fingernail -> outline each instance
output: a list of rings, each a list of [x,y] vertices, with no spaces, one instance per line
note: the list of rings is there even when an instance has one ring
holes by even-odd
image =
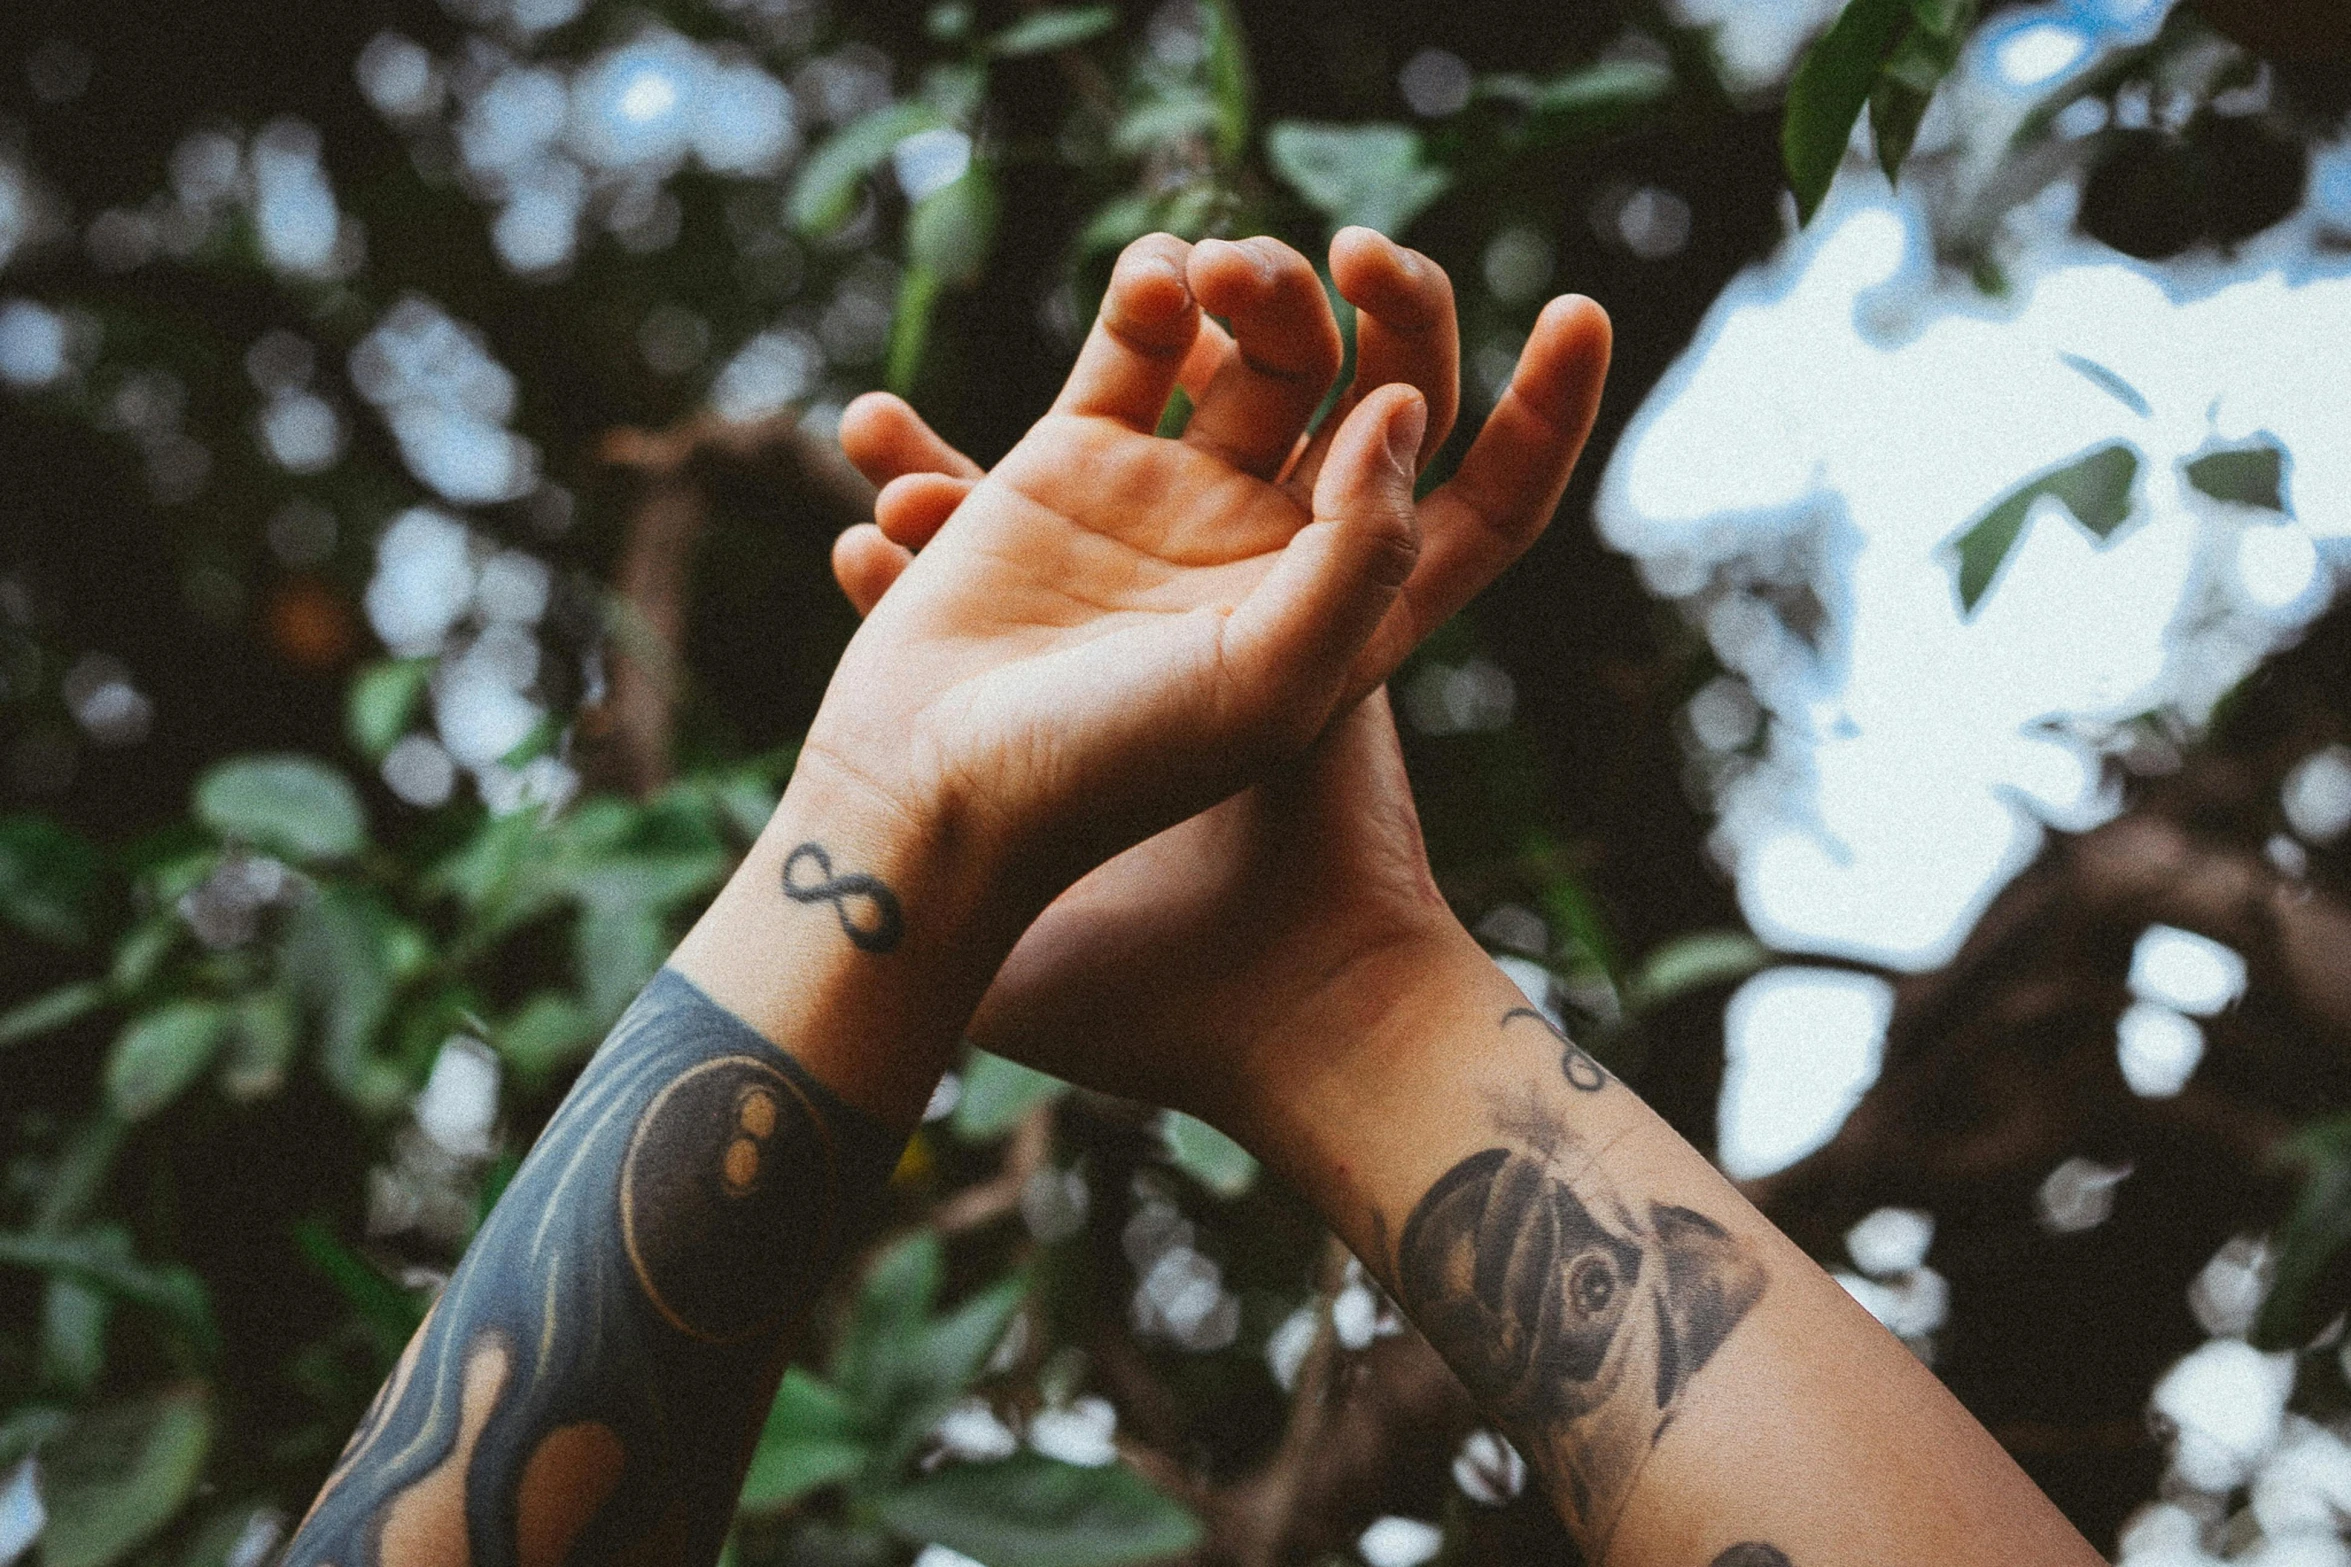
[[[1388,450],[1391,460],[1408,476],[1416,473],[1419,448],[1427,427],[1428,410],[1424,399],[1414,396],[1403,400],[1403,406],[1390,418],[1386,433]]]

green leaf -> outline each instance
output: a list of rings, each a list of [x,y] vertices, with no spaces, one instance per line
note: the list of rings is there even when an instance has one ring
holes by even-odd
[[[1853,126],[1877,83],[1881,65],[1912,16],[1910,0],[1850,0],[1831,27],[1809,48],[1790,83],[1782,121],[1781,143],[1784,167],[1797,201],[1800,222],[1808,222],[1825,196],[1850,141]]]
[[[2346,1249],[2351,1247],[2351,1117],[2340,1117],[2303,1128],[2284,1142],[2279,1156],[2299,1169],[2302,1179],[2293,1208],[2276,1233],[2276,1274],[2249,1339],[2264,1350],[2297,1348],[2308,1342],[2341,1307],[2351,1289],[2346,1289]]]
[[[45,1487],[51,1517],[41,1542],[43,1567],[105,1567],[124,1558],[170,1522],[193,1493],[212,1440],[210,1397],[201,1385],[192,1384],[83,1416],[44,1450]]]
[[[671,945],[666,921],[649,906],[615,907],[591,905],[583,909],[574,931],[574,963],[588,1011],[598,1029],[615,1020],[657,972]]]
[[[1245,39],[1230,0],[1205,0],[1199,9],[1206,26],[1205,76],[1215,108],[1214,142],[1217,160],[1228,167],[1244,156],[1254,120],[1254,82]]]
[[[1635,1011],[1649,1010],[1692,992],[1746,977],[1769,965],[1773,957],[1767,948],[1744,932],[1722,930],[1700,932],[1673,938],[1649,951],[1626,989],[1628,1004]]]
[[[422,657],[379,661],[366,666],[353,678],[346,697],[346,732],[356,748],[371,761],[379,761],[405,733],[428,686],[436,660]]]
[[[117,941],[110,969],[111,987],[118,993],[136,992],[147,985],[186,932],[186,925],[173,910],[165,907],[132,927]]]
[[[991,1567],[1108,1567],[1174,1556],[1194,1548],[1204,1536],[1197,1519],[1120,1464],[1088,1469],[1026,1452],[996,1464],[948,1465],[880,1499],[877,1510],[882,1520],[909,1542],[942,1544]]]
[[[1062,1096],[1070,1087],[1065,1082],[1020,1064],[975,1048],[970,1051],[964,1074],[963,1091],[949,1122],[958,1138],[968,1142],[986,1141],[1008,1134],[1036,1106]]]
[[[212,1064],[229,1022],[228,1010],[217,1002],[184,1000],[165,1004],[134,1019],[116,1039],[106,1067],[106,1089],[111,1108],[126,1120],[140,1120],[170,1104]]]
[[[1115,5],[1101,5],[1081,8],[1034,11],[995,35],[985,46],[989,52],[1001,57],[1018,57],[1051,52],[1079,45],[1114,29],[1119,16]]]
[[[1540,121],[1535,139],[1546,142],[1582,139],[1606,134],[1638,121],[1669,98],[1676,79],[1669,68],[1646,60],[1599,61],[1543,80],[1514,74],[1486,76],[1477,83],[1479,97],[1516,104]]]
[[[869,1412],[887,1435],[884,1466],[893,1471],[912,1458],[980,1370],[987,1357],[1002,1340],[1029,1289],[1026,1275],[1016,1275],[974,1295],[946,1316],[926,1324],[887,1365],[886,1386],[868,1391],[875,1402]]]
[[[2077,354],[2060,351],[2058,359],[2143,418],[2152,416],[2152,408],[2143,394],[2109,367]]]
[[[405,1076],[371,1049],[390,1011],[394,992],[394,960],[400,956],[400,927],[378,897],[358,887],[324,887],[288,913],[280,954],[281,974],[304,1008],[320,1021],[320,1069],[337,1090],[359,1108],[380,1113],[403,1103],[408,1086]]]
[[[2212,452],[2186,463],[2183,473],[2190,484],[2202,493],[2230,504],[2287,513],[2283,490],[2284,454],[2274,445],[2263,443]]]
[[[208,1295],[200,1279],[189,1269],[172,1264],[143,1264],[133,1260],[127,1236],[113,1226],[99,1226],[69,1234],[0,1233],[0,1265],[21,1267],[82,1283],[107,1295],[158,1314],[172,1322],[201,1352],[210,1355],[217,1343]]]
[[[1242,1195],[1253,1185],[1260,1169],[1257,1161],[1246,1149],[1212,1125],[1171,1109],[1163,1114],[1160,1130],[1171,1162],[1217,1197],[1229,1199]]]
[[[2034,503],[2045,496],[2056,500],[2102,542],[2129,517],[2139,460],[2135,447],[2119,442],[2099,447],[2068,463],[2030,478],[2009,492],[1957,536],[1953,544],[1957,562],[1957,589],[1963,615],[1971,615],[2017,544]]]
[[[820,236],[834,230],[854,213],[861,182],[880,167],[903,137],[942,123],[935,109],[922,102],[904,102],[874,110],[835,133],[803,161],[793,181],[785,207],[795,227],[805,235]]]
[[[273,989],[250,993],[235,1004],[230,1019],[231,1026],[220,1074],[221,1090],[234,1100],[251,1101],[275,1094],[282,1086],[299,1044],[300,1014],[294,996],[287,990]]]
[[[101,856],[93,845],[41,816],[18,815],[0,818],[0,916],[30,934],[61,945],[80,946],[90,940],[92,910],[100,880]]]
[[[1221,135],[1222,111],[1216,99],[1207,93],[1181,89],[1154,95],[1124,112],[1112,130],[1112,145],[1120,152],[1142,157],[1160,146],[1195,136]]]
[[[789,1438],[772,1441],[764,1439],[752,1458],[737,1506],[749,1512],[773,1512],[787,1507],[813,1490],[845,1480],[860,1472],[873,1458],[872,1450],[859,1441],[816,1438]]]
[[[1275,171],[1335,227],[1360,224],[1395,238],[1448,187],[1449,175],[1425,162],[1421,135],[1411,127],[1388,123],[1334,125],[1283,120],[1267,132],[1267,155]]]
[[[272,1536],[283,1527],[284,1515],[266,1501],[249,1499],[210,1513],[194,1531],[188,1545],[178,1559],[177,1567],[236,1567],[252,1556],[250,1542],[260,1530]]]
[[[96,1383],[105,1366],[105,1335],[111,1318],[113,1302],[105,1293],[75,1279],[52,1278],[43,1293],[41,1332],[41,1369],[43,1378],[52,1385],[77,1395],[86,1393]],[[123,1236],[123,1253],[128,1260],[128,1238]]]
[[[345,776],[310,757],[292,754],[232,758],[209,769],[197,782],[194,804],[196,817],[224,838],[272,850],[298,861],[341,859],[357,854],[367,844],[365,815],[357,791]]]
[[[918,1334],[936,1298],[944,1276],[944,1249],[935,1230],[918,1229],[882,1252],[866,1275],[829,1366],[829,1380],[851,1395],[861,1409],[873,1407],[868,1395],[886,1391],[888,1368]]]
[[[0,1422],[0,1466],[11,1466],[55,1438],[70,1426],[72,1417],[66,1410],[46,1405],[19,1406]]]
[[[422,1293],[403,1289],[343,1243],[325,1223],[312,1218],[296,1225],[292,1235],[298,1248],[317,1271],[338,1291],[375,1338],[379,1354],[388,1366],[422,1323],[427,1307]]]
[[[1957,62],[1964,31],[1973,16],[1974,0],[1912,0],[1913,21],[1885,64],[1870,97],[1872,133],[1882,168],[1891,184],[1896,181],[1934,92]]]
[[[885,386],[902,396],[911,396],[926,352],[930,325],[941,290],[940,276],[921,267],[909,267],[902,275],[893,313],[885,363]]]
[[[589,1010],[568,994],[546,990],[531,997],[504,1027],[494,1030],[491,1039],[501,1056],[521,1074],[539,1080],[587,1056],[597,1039],[597,1019]]]
[[[0,1014],[0,1047],[63,1028],[105,1005],[112,997],[111,987],[100,981],[83,981],[56,988]]]
[[[1076,248],[1081,258],[1119,249],[1156,227],[1156,202],[1141,193],[1128,192],[1113,198],[1098,209],[1079,233]]]
[[[916,202],[908,215],[905,236],[907,260],[912,267],[930,273],[946,287],[965,288],[978,280],[985,265],[996,222],[998,201],[994,179],[985,164],[974,160],[961,177]]]

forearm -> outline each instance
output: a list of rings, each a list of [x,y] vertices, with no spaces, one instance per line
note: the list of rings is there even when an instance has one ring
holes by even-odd
[[[1590,1554],[1614,1567],[1758,1567],[1784,1559],[1797,1567],[2094,1564],[2099,1558],[1938,1381],[1642,1103],[1542,1020],[1456,924],[1381,961],[1382,974],[1411,976],[1395,987],[1361,974],[1312,1016],[1300,1015],[1279,1088],[1249,1139],[1307,1190],[1517,1444]]]
[[[964,907],[950,908],[938,856],[824,788],[812,769],[710,913],[603,1044],[525,1161],[361,1425],[292,1545],[288,1563],[396,1567],[617,1561],[710,1562],[724,1541],[745,1464],[805,1308],[854,1245],[957,1031],[951,1017],[970,992]]]

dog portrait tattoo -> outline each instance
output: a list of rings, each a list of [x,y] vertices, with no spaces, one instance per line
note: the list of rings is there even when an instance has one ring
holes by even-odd
[[[881,1193],[901,1140],[827,1091],[781,1051],[673,971],[663,970],[613,1030],[520,1169],[349,1444],[284,1560],[291,1567],[558,1567],[562,1564],[696,1563],[715,1559],[730,1523],[735,1493],[786,1349],[785,1336]]]
[[[1726,1229],[1698,1212],[1664,1203],[1620,1203],[1594,1176],[1568,1182],[1550,1154],[1497,1147],[1469,1156],[1439,1179],[1417,1205],[1398,1239],[1397,1276],[1403,1303],[1484,1407],[1511,1429],[1584,1539],[1600,1553],[1637,1474],[1698,1373],[1760,1297],[1763,1268]]]

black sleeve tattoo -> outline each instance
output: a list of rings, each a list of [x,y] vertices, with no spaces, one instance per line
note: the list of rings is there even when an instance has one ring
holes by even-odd
[[[879,879],[863,872],[834,875],[830,855],[821,843],[804,842],[789,852],[781,871],[782,890],[788,899],[802,903],[830,903],[846,936],[858,949],[879,954],[891,951],[899,944],[904,932],[903,910],[898,897]],[[862,922],[854,916],[849,902],[853,899],[865,900],[872,915]],[[810,880],[797,869],[805,863],[814,869]]]
[[[1599,1559],[1634,1480],[1679,1407],[1690,1382],[1761,1296],[1762,1265],[1723,1227],[1698,1212],[1664,1203],[1621,1203],[1593,1173],[1566,1178],[1554,1147],[1527,1151],[1497,1146],[1469,1156],[1440,1178],[1416,1206],[1397,1242],[1396,1274],[1403,1303],[1488,1412],[1510,1429],[1574,1527]],[[1730,1567],[1756,1567],[1734,1555]]]
[[[615,1027],[525,1161],[345,1450],[284,1560],[288,1567],[557,1567],[561,1564],[713,1561],[731,1523],[735,1493],[782,1365],[786,1334],[877,1202],[902,1140],[832,1094],[778,1049],[675,972],[665,968]]]
[[[1769,1544],[1751,1542],[1733,1545],[1715,1557],[1712,1567],[1792,1567],[1790,1560],[1784,1553]]]

